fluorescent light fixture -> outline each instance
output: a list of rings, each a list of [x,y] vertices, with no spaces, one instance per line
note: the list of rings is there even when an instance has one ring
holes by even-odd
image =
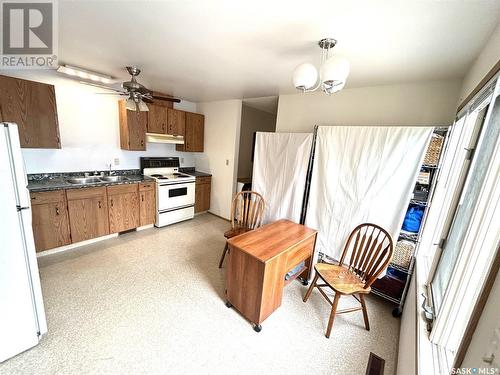
[[[57,70],[57,72],[67,75],[80,78],[81,79],[108,84],[114,83],[113,77],[99,73],[72,66],[68,65],[61,65]]]

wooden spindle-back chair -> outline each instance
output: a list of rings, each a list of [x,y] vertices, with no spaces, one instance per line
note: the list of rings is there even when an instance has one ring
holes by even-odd
[[[340,259],[339,264],[319,263],[315,265],[315,277],[303,300],[305,303],[311,294],[312,290],[316,287],[332,307],[325,337],[329,338],[333,325],[335,315],[355,311],[362,310],[366,329],[369,330],[369,322],[364,295],[370,293],[371,285],[386,268],[391,260],[393,252],[393,241],[388,232],[376,224],[364,223],[356,227],[349,236]],[[342,295],[352,295],[362,306],[337,311],[338,301]],[[332,302],[321,288],[329,287],[336,293]],[[320,277],[324,283],[316,284]]]
[[[231,209],[231,222],[232,228],[224,233],[224,237],[228,239],[257,228],[262,225],[263,215],[265,207],[265,202],[263,198],[259,193],[252,191],[241,191],[234,196]],[[227,240],[219,263],[219,268],[221,268],[228,249]]]

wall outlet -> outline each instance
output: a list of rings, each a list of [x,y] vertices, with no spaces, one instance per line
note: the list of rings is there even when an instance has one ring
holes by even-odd
[[[182,156],[180,159],[180,163],[183,164],[184,163],[184,159]]]
[[[114,158],[114,165],[116,166],[120,165],[120,159],[118,158]]]

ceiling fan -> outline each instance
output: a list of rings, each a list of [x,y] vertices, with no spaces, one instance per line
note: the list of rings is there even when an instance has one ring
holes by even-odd
[[[181,99],[156,95],[150,90],[138,82],[136,77],[140,74],[141,70],[135,66],[127,66],[126,68],[131,77],[130,81],[126,81],[121,84],[122,90],[106,86],[94,84],[94,86],[114,91],[114,93],[100,93],[105,94],[118,95],[123,97],[127,97],[126,104],[127,110],[145,111],[149,110],[146,103],[152,103],[157,100],[179,103]]]

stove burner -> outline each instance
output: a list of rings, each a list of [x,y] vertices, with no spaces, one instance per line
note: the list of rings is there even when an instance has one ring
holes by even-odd
[[[165,176],[160,174],[153,174],[150,176],[158,179],[161,180],[166,180],[169,178]]]

